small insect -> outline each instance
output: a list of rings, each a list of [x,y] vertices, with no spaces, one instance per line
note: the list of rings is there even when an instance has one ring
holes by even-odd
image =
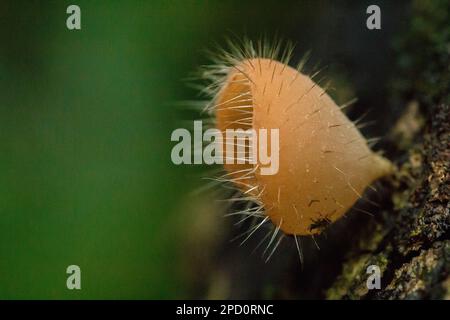
[[[353,102],[338,106],[327,93],[327,86],[322,87],[318,72],[311,75],[303,74],[303,68],[307,59],[302,59],[295,68],[289,65],[294,46],[278,40],[272,46],[265,40],[254,42],[247,40],[238,44],[229,42],[229,50],[221,50],[213,59],[213,64],[204,68],[200,78],[208,82],[202,91],[207,95],[209,101],[204,109],[211,117],[213,126],[223,132],[230,128],[246,130],[277,129],[279,133],[279,171],[272,175],[263,175],[259,169],[265,165],[260,159],[255,163],[224,163],[224,172],[213,178],[215,182],[225,185],[235,193],[228,200],[233,203],[240,201],[255,203],[229,215],[243,215],[244,219],[255,219],[250,229],[242,235],[243,243],[263,226],[273,224],[273,232],[267,235],[268,243],[266,250],[273,245],[269,259],[286,234],[293,237],[300,255],[299,236],[309,236],[321,233],[326,227],[342,217],[362,196],[363,192],[373,181],[392,172],[393,166],[388,160],[370,149],[368,140],[363,137],[358,128],[344,113],[343,109]],[[333,212],[324,219],[319,212]],[[252,156],[246,148],[245,158]],[[227,143],[238,148],[235,142]]]
[[[312,219],[311,222],[312,222],[310,226],[309,227],[310,232],[312,232],[315,230],[313,229],[318,229],[320,233],[324,231],[332,222],[328,217],[323,217],[325,218],[320,218],[316,220]]]

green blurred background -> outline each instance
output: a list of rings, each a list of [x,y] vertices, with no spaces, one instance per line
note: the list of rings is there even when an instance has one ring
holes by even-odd
[[[347,91],[343,97],[357,95],[362,103],[383,110],[386,98],[383,92],[390,61],[389,35],[400,27],[402,5],[379,1],[383,7],[383,30],[370,33],[365,27],[365,10],[371,2],[295,1],[160,1],[11,1],[0,2],[0,299],[23,298],[83,298],[190,298],[191,279],[185,275],[183,260],[190,216],[182,210],[188,194],[198,183],[196,168],[176,167],[170,163],[170,133],[178,124],[180,111],[172,105],[178,100],[195,99],[195,92],[187,88],[182,80],[207,60],[203,51],[230,35],[255,37],[263,33],[279,35],[299,43],[295,55],[299,57],[312,48],[314,62],[328,65]],[[80,265],[82,272],[82,290],[67,290],[65,268],[72,264]],[[80,32],[66,29],[66,9],[69,4],[80,5],[82,26]]]

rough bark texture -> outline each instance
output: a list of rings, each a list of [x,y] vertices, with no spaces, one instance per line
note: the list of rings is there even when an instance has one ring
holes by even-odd
[[[449,2],[415,2],[410,30],[399,40],[398,51],[400,64],[398,77],[393,83],[393,90],[398,101],[411,101],[389,136],[391,140],[399,171],[390,183],[392,206],[383,212],[381,221],[373,221],[372,232],[362,234],[361,243],[351,249],[341,273],[327,291],[326,297],[332,299],[450,299],[450,222],[449,199],[450,192],[449,179],[450,145],[450,71],[449,62],[450,45]],[[382,273],[382,290],[368,290],[365,283],[367,265],[379,265]]]
[[[449,104],[442,103],[430,108],[432,110],[421,140],[410,149],[408,159],[400,166],[399,171],[393,182],[395,188],[392,196],[393,208],[384,214],[384,221],[373,227],[373,232],[362,238],[362,243],[350,250],[352,256],[345,263],[342,273],[327,292],[327,298],[343,298],[358,299],[362,298],[381,299],[415,299],[448,297],[450,287],[450,237],[449,230],[450,224],[449,201],[449,160],[450,156],[449,141],[450,131]],[[366,269],[368,265],[378,265],[382,272],[382,289],[369,291],[364,280],[367,278]]]

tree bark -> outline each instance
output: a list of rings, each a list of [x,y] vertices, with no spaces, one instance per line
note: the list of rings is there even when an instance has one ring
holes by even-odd
[[[393,93],[397,100],[409,105],[389,135],[394,151],[398,171],[390,182],[392,206],[381,212],[383,219],[374,223],[371,228],[372,232],[363,234],[361,243],[351,249],[340,274],[327,290],[326,298],[333,299],[450,299],[450,219],[449,206],[450,118],[450,58],[450,29],[449,18],[450,6],[448,1],[414,2],[410,29],[400,38],[397,50],[399,64],[398,71],[398,78],[393,81]],[[380,290],[368,290],[366,284],[367,275],[366,270],[368,265],[377,265],[381,268],[382,278],[382,286]]]

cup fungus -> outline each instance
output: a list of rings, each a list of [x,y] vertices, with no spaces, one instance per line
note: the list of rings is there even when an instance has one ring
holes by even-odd
[[[216,65],[208,71],[209,79],[214,81],[213,99],[207,109],[212,112],[216,120],[216,127],[223,132],[230,128],[253,129],[257,130],[275,128],[279,130],[279,171],[272,175],[263,175],[257,168],[261,166],[260,162],[243,164],[224,164],[226,173],[223,177],[235,184],[244,195],[242,199],[251,198],[258,206],[243,213],[249,216],[257,216],[263,220],[249,230],[247,238],[264,223],[270,220],[276,227],[271,242],[279,230],[294,237],[318,234],[328,225],[342,217],[362,195],[365,189],[377,179],[390,173],[394,167],[389,161],[370,149],[366,140],[355,125],[342,111],[344,106],[338,106],[321,86],[309,76],[301,73],[302,67],[294,68],[288,65],[292,48],[288,48],[278,62],[279,45],[272,49],[260,49],[258,54],[251,44],[236,49],[231,53],[223,52]],[[250,156],[249,148],[245,155]]]

